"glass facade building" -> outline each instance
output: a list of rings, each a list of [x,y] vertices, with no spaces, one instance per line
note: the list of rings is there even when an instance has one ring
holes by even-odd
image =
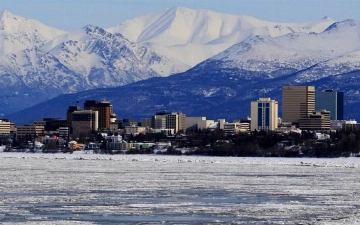
[[[343,120],[344,118],[344,93],[342,92],[338,92],[331,90],[327,90],[323,92],[316,92],[315,97],[315,107],[316,111],[318,111],[325,110],[330,111],[330,119],[333,120]]]

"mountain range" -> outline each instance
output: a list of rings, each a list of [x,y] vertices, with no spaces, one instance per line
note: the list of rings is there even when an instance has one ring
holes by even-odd
[[[345,115],[350,118],[360,119],[356,112],[360,101],[358,80],[360,45],[360,22],[352,20],[336,22],[327,17],[317,21],[302,23],[278,23],[263,21],[247,16],[222,14],[206,10],[196,10],[180,7],[147,14],[106,29],[90,25],[71,32],[60,31],[46,26],[38,22],[13,15],[6,11],[2,12],[0,24],[1,57],[5,59],[0,62],[1,89],[3,96],[0,100],[2,111],[10,119],[18,123],[30,122],[36,119],[40,120],[44,117],[64,117],[66,109],[71,102],[81,102],[87,99],[106,99],[111,101],[119,118],[136,118],[147,117],[159,111],[166,110],[182,111],[190,116],[205,116],[215,118],[237,119],[249,115],[250,102],[264,96],[274,98],[281,102],[281,86],[290,84],[297,85],[315,85],[318,90],[333,89],[345,92],[346,111]]]

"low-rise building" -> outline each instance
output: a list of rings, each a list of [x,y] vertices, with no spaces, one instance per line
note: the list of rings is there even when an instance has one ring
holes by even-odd
[[[206,121],[206,117],[186,117],[186,132],[195,132],[199,129],[198,124],[199,122]]]
[[[126,126],[124,130],[125,130],[125,134],[133,134],[146,133],[146,129],[147,131],[146,127],[132,126]]]
[[[240,132],[240,128],[241,126],[239,122],[234,122],[236,123],[225,123],[224,126],[224,134],[228,135],[231,134],[236,134]]]
[[[35,138],[39,136],[40,135],[44,135],[44,126],[36,125],[24,125],[22,126],[17,126],[16,129],[16,138],[19,142],[23,144],[27,144],[27,142],[35,140]]]
[[[331,121],[331,130],[339,130],[341,129],[351,131],[355,131],[360,130],[360,124],[355,120],[333,120],[335,121]]]
[[[208,129],[211,126],[215,124],[218,124],[213,120],[199,120],[197,123],[197,128],[200,130]]]
[[[311,114],[303,118],[301,118],[297,121],[299,121],[299,128],[302,130],[330,130],[330,112],[326,110],[321,110],[323,111],[315,111]]]
[[[7,121],[0,120],[0,134],[10,134],[11,130],[11,123]]]

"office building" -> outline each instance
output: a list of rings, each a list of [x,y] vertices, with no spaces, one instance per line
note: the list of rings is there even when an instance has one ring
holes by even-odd
[[[329,130],[330,128],[331,123],[330,122],[330,112],[325,110],[321,110],[323,111],[315,111],[311,114],[310,114],[303,118],[300,118],[298,122],[299,122],[299,128],[302,130]]]
[[[86,110],[82,110],[80,111],[76,111],[72,113],[72,127],[73,131],[72,132],[74,136],[78,136],[83,134],[86,135],[90,134],[94,131],[98,130],[98,111]]]
[[[194,132],[198,131],[199,128],[198,123],[202,121],[206,121],[206,117],[186,117],[186,132]]]
[[[127,126],[124,128],[125,132],[123,133],[128,134],[133,134],[146,133],[146,127],[132,126]]]
[[[0,120],[0,135],[5,134],[10,134],[11,130],[11,123],[7,121]]]
[[[141,126],[144,127],[152,127],[152,119],[150,118],[141,118]]]
[[[114,120],[115,121],[113,117],[117,117],[116,116],[113,112],[113,108],[109,101],[104,101],[106,100],[101,101],[91,100],[86,100],[84,104],[84,110],[87,110],[98,111],[98,123],[99,129],[110,129],[110,124],[111,120]]]
[[[29,125],[17,126],[16,129],[16,140],[23,144],[34,141],[34,139],[40,135],[44,135],[44,126],[40,125],[35,125]]]
[[[315,109],[315,86],[284,86],[282,89],[282,118],[284,123],[289,123],[298,122],[299,118],[304,118],[308,115],[312,114]]]
[[[151,126],[155,129],[173,129],[176,133],[180,131],[185,132],[186,130],[186,115],[180,112],[174,112],[172,113],[164,111],[164,112],[157,113],[156,115],[152,117],[152,122],[153,126]]]
[[[258,130],[264,130],[266,131],[271,130],[275,130],[278,126],[278,102],[269,98],[259,98],[259,100],[251,102],[251,131]]]
[[[331,90],[327,90],[323,92],[316,92],[315,97],[315,110],[318,111],[325,110],[330,111],[330,119],[333,120],[343,120],[344,118],[344,93],[342,92],[338,92]]]
[[[67,125],[68,127],[72,127],[72,113],[76,111],[80,111],[81,110],[79,106],[69,106],[68,110],[67,111]]]

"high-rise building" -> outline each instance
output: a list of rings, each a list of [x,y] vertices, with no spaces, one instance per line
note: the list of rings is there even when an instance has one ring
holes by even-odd
[[[251,102],[251,131],[258,130],[264,130],[266,131],[271,130],[275,130],[278,126],[278,102],[269,98],[259,98],[259,100]]]
[[[106,100],[101,101],[91,100],[87,100],[84,104],[84,110],[87,110],[98,111],[98,119],[99,129],[110,129],[110,124],[112,115],[116,117],[116,116],[113,112],[113,108],[109,101],[104,101]]]
[[[282,89],[282,118],[283,122],[297,122],[301,118],[305,118],[307,115],[312,114],[315,109],[315,86],[284,86]]]
[[[344,118],[344,93],[342,92],[338,92],[331,90],[327,90],[323,92],[316,92],[315,97],[315,107],[316,111],[318,111],[325,110],[330,111],[330,119],[333,120],[343,120]]]
[[[72,124],[73,132],[71,132],[75,135],[88,134],[98,129],[98,111],[86,110],[82,110],[80,111],[76,111],[72,113]]]

